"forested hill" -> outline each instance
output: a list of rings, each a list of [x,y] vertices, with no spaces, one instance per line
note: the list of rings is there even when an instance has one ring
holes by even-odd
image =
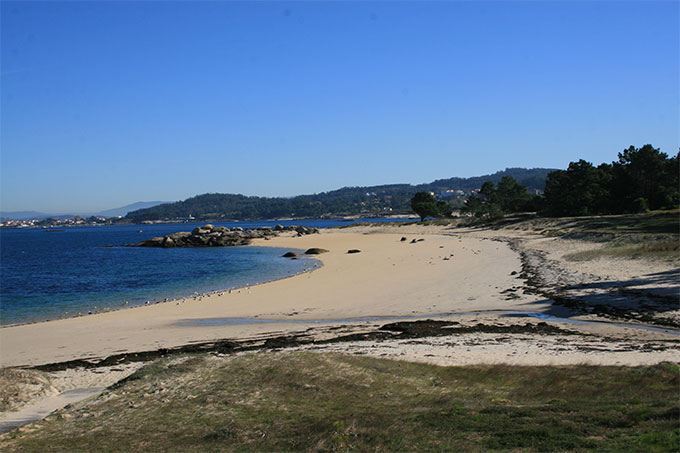
[[[206,219],[221,219],[250,220],[303,217],[376,215],[406,213],[410,213],[410,198],[418,191],[434,192],[438,196],[448,201],[454,206],[460,206],[472,190],[479,189],[485,181],[499,182],[503,176],[511,176],[531,191],[543,190],[547,176],[553,169],[538,168],[532,169],[510,168],[490,175],[467,178],[455,178],[443,179],[420,185],[400,184],[362,187],[347,187],[328,192],[311,195],[302,195],[291,198],[272,198],[227,194],[206,194],[193,197],[186,200],[134,211],[127,214],[126,220],[133,222],[148,220],[165,220],[186,219],[192,217],[199,220]]]

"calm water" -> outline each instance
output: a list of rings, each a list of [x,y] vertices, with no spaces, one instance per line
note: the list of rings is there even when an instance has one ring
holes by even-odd
[[[265,247],[183,248],[169,249],[117,247],[104,247],[108,245],[118,246],[180,231],[189,231],[200,224],[168,224],[163,225],[84,227],[66,228],[60,232],[49,232],[39,229],[0,230],[0,326],[72,316],[122,307],[125,302],[131,305],[189,296],[193,294],[244,286],[284,278],[310,269],[318,263],[311,259],[290,260],[280,257],[287,250]],[[348,224],[337,220],[277,222],[235,222],[214,224],[229,227],[240,226],[244,228],[292,224],[321,228]]]

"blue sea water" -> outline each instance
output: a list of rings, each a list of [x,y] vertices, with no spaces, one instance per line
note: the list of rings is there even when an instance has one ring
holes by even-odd
[[[240,247],[193,248],[170,249],[122,247],[120,246],[180,231],[189,231],[200,224],[174,224],[85,227],[70,227],[54,233],[41,229],[0,229],[0,326],[67,317],[153,302],[231,288],[246,286],[287,277],[309,270],[319,263],[312,259],[289,260],[280,256],[289,249],[250,246]],[[286,222],[231,222],[214,224],[229,227],[239,226],[245,228],[291,224],[322,228],[348,224],[337,220]]]

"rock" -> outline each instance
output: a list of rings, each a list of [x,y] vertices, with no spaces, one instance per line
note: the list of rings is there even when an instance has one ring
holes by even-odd
[[[329,252],[328,250],[320,248],[311,248],[304,252],[308,255],[313,255],[325,253]]]
[[[172,238],[174,241],[178,241],[184,239],[192,234],[189,232],[176,232],[178,233],[171,234],[166,237]]]
[[[415,239],[413,239],[409,242],[412,244],[417,242],[417,240]]]
[[[283,257],[290,258],[292,258],[297,256],[299,255],[295,252],[288,252],[284,254]]]
[[[399,240],[402,242],[407,241],[407,238],[405,237],[403,237]]]
[[[282,231],[286,228],[282,225],[279,224],[274,227],[275,232],[276,231]]]
[[[358,249],[351,249],[346,253],[351,254],[359,253],[362,251]]]
[[[254,239],[264,238],[265,240],[278,235],[280,231],[297,231],[298,235],[318,233],[318,229],[297,226],[281,227],[282,229],[267,227],[262,227],[251,229],[244,229],[240,227],[236,227],[231,230],[225,227],[215,227],[212,225],[208,224],[201,227],[196,228],[190,232],[179,232],[161,237],[152,238],[135,244],[129,244],[126,246],[145,247],[162,247],[166,248],[179,247],[197,247],[230,246],[248,245]],[[313,251],[308,254],[317,254],[327,252],[327,250],[319,249],[309,249]]]
[[[426,240],[423,238],[421,238],[417,240],[417,242],[421,242]]]

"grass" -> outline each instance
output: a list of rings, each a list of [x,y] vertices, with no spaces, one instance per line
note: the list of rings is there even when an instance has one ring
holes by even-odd
[[[2,451],[221,451],[246,450],[269,451],[317,451],[510,450],[533,451],[578,450],[636,451],[680,451],[680,415],[679,403],[680,367],[669,363],[650,367],[534,367],[492,366],[442,367],[347,355],[292,352],[264,352],[217,358],[207,354],[156,361],[96,398],[61,412],[26,429],[8,434],[0,443]]]
[[[532,231],[548,237],[556,237],[586,241],[603,244],[602,248],[567,255],[566,258],[575,261],[582,261],[608,257],[631,259],[655,259],[676,262],[680,261],[680,209],[665,211],[656,211],[638,214],[581,217],[547,218],[523,215],[510,216],[496,223],[496,228]]]
[[[0,412],[9,411],[14,409],[27,402],[32,398],[42,396],[57,392],[52,387],[48,378],[45,374],[37,371],[7,368],[2,368],[0,371]]]
[[[604,257],[634,259],[656,259],[672,261],[680,258],[680,241],[674,240],[659,240],[657,241],[652,241],[641,244],[615,243],[611,246],[603,247],[598,249],[579,252],[571,254],[565,256],[565,258],[574,261],[581,261],[592,260]]]

